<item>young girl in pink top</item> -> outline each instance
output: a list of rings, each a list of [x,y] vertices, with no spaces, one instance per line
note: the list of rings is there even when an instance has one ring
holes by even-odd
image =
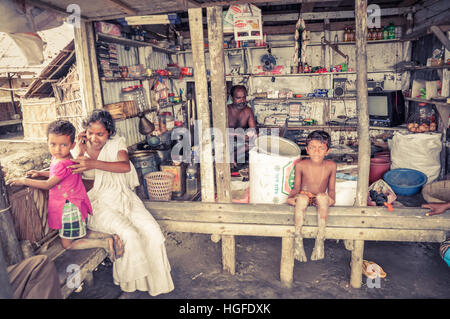
[[[26,174],[32,177],[42,176],[49,178],[46,180],[36,180],[28,178],[23,178],[13,179],[7,182],[12,185],[24,185],[36,188],[49,190],[48,211],[48,223],[50,228],[59,230],[62,246],[66,249],[83,249],[99,247],[103,248],[108,252],[112,261],[122,256],[124,252],[122,243],[118,236],[91,231],[87,232],[86,223],[88,215],[92,213],[92,208],[84,186],[80,174],[74,174],[68,166],[75,164],[71,159],[70,151],[76,145],[75,140],[75,128],[69,121],[58,120],[49,124],[47,136],[48,136],[48,145],[52,158],[49,171],[38,171],[32,170]]]

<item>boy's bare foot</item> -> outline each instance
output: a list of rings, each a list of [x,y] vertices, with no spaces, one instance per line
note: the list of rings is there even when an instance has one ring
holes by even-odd
[[[109,252],[109,259],[112,261],[110,262],[115,262],[116,258],[114,246],[114,242],[113,238],[108,238],[107,240]]]
[[[296,227],[295,232],[295,237],[294,254],[294,258],[299,261],[302,262],[307,262],[307,258],[305,253],[303,243],[303,239],[301,236],[301,232],[300,228]]]
[[[305,253],[303,245],[298,245],[300,244],[296,243],[294,251],[294,258],[297,260],[301,262],[307,262],[307,258]]]
[[[114,248],[116,256],[117,259],[122,257],[124,253],[124,249],[123,242],[122,242],[117,234],[114,234],[113,237],[114,244]]]
[[[316,239],[315,245],[311,256],[311,260],[316,261],[314,260],[319,260],[324,259],[324,240],[322,240]]]

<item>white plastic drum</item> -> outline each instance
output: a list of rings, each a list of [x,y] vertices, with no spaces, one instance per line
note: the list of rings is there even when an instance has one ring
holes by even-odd
[[[276,136],[267,135],[258,137],[255,143],[255,147],[250,150],[250,164],[249,168],[250,172],[250,203],[259,203],[284,204],[294,184],[294,180],[295,172],[294,167],[301,154],[300,148],[292,141]]]

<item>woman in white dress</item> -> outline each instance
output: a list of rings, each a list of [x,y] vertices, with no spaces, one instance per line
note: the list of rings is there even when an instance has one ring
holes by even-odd
[[[94,179],[92,188],[87,192],[93,208],[93,214],[88,220],[88,228],[97,231],[112,234],[118,234],[124,245],[124,256],[113,263],[113,282],[126,292],[132,292],[136,290],[147,291],[153,296],[172,291],[174,287],[170,272],[170,265],[168,260],[164,243],[165,239],[158,224],[136,194],[133,189],[140,184],[134,167],[129,160],[125,139],[115,135],[115,127],[114,122],[108,111],[96,109],[86,121],[86,131],[79,134],[78,139],[78,156],[74,161],[78,163],[72,166],[74,173],[82,173],[89,179]]]

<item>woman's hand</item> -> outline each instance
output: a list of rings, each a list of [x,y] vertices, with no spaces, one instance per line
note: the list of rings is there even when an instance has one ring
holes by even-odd
[[[82,131],[77,135],[77,139],[76,139],[79,152],[78,157],[83,156],[87,151],[87,142],[86,131]]]
[[[85,156],[81,156],[75,159],[72,159],[72,161],[78,163],[67,167],[72,169],[72,173],[81,173],[88,170],[94,169],[96,168],[95,164],[97,161],[93,159],[91,159]]]

